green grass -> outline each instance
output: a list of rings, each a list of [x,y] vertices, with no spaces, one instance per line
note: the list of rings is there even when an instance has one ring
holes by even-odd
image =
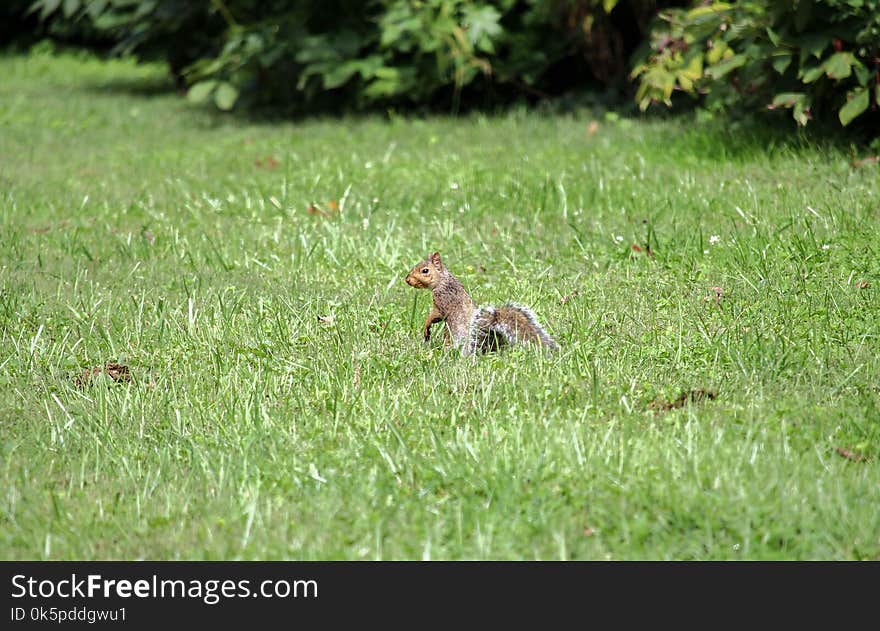
[[[694,120],[605,120],[589,135],[590,115],[511,114],[449,118],[372,117],[267,123],[212,115],[163,89],[162,69],[85,58],[33,56],[0,58],[0,409],[0,554],[1,558],[298,559],[866,559],[880,559],[880,183],[876,164],[853,169],[847,150],[787,138],[786,133]],[[420,328],[431,298],[402,282],[408,269],[435,248],[480,303],[515,300],[532,306],[563,347],[555,356],[520,350],[471,360],[420,342]],[[109,360],[130,365],[133,383],[76,387],[75,376]],[[696,389],[715,389],[718,398],[662,413],[648,405]],[[340,212],[327,218],[306,211],[333,199]],[[630,244],[649,241],[654,258],[632,252]],[[712,286],[724,288],[720,306],[709,295]],[[843,458],[836,448],[858,453],[864,461]]]

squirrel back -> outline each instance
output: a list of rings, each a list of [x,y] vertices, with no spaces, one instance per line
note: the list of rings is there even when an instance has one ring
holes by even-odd
[[[478,308],[460,281],[443,265],[439,252],[435,252],[412,268],[405,280],[411,287],[432,290],[433,304],[423,326],[423,336],[426,343],[430,340],[430,328],[434,323],[445,322],[445,339],[447,345],[454,343],[461,348],[463,354],[483,353],[500,349],[509,344],[536,344],[554,350],[559,346],[538,322],[534,313],[527,307],[513,303],[507,303],[499,307],[489,306]]]

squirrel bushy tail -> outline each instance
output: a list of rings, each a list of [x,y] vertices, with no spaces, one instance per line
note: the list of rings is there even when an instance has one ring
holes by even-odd
[[[498,307],[490,306],[483,306],[474,311],[469,327],[470,337],[467,346],[464,350],[465,354],[483,353],[497,350],[509,344],[538,344],[553,350],[558,349],[558,345],[538,322],[534,312],[527,307],[514,303],[507,303]]]

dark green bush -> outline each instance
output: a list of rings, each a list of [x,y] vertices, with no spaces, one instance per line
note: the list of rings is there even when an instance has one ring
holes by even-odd
[[[591,84],[619,86],[626,80],[628,56],[642,40],[657,6],[683,5],[682,1],[630,0],[305,0],[215,0],[196,3],[177,0],[40,0],[33,5],[54,23],[85,21],[117,40],[116,50],[146,59],[164,58],[195,101],[210,99],[223,110],[238,104],[288,104],[305,103],[361,107],[375,103],[450,104],[455,108],[463,98],[489,103],[516,95],[541,96]]]
[[[643,110],[656,101],[669,104],[674,91],[706,96],[708,107],[724,107],[735,104],[753,108],[788,108],[799,125],[805,125],[813,118],[836,118],[843,127],[856,120],[876,119],[880,93],[880,0],[754,0],[733,3],[719,2],[695,2],[692,9],[663,11],[656,21],[649,41],[631,75],[639,81],[637,99]]]
[[[78,47],[82,46],[97,49],[107,49],[112,43],[108,37],[86,22],[74,20],[54,20],[47,22],[41,20],[40,7],[33,8],[33,0],[0,0],[0,48],[26,48],[43,39],[51,39],[59,43]],[[59,0],[56,8],[61,13]]]

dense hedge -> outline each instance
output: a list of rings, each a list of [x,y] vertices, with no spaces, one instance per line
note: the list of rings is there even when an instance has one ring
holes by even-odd
[[[41,13],[42,6],[35,6],[34,0],[0,0],[0,49],[25,49],[44,39],[50,39],[62,44],[78,47],[107,50],[115,43],[108,34],[96,28],[87,20],[63,19],[44,19],[58,8],[53,8],[52,12]]]
[[[700,2],[695,8],[663,11],[657,19],[647,48],[643,50],[631,76],[640,80],[636,97],[643,110],[657,100],[670,104],[675,90],[705,97],[710,108],[736,104],[757,108],[788,108],[799,125],[806,125],[813,117],[836,118],[844,127],[859,117],[863,123],[875,122],[880,101],[880,0],[756,0],[736,2]]]
[[[195,100],[212,99],[219,108],[265,103],[365,106],[378,102],[457,106],[462,99],[482,103],[502,101],[518,95],[539,96],[556,94],[582,86],[621,86],[626,80],[629,56],[644,39],[651,19],[658,8],[687,4],[682,0],[215,0],[196,3],[182,0],[38,0],[34,7],[57,22],[86,21],[117,39],[117,51],[147,59],[164,58]]]
[[[96,32],[115,41],[115,51],[149,59],[163,58],[193,101],[211,101],[221,109],[262,104],[319,107],[363,107],[375,104],[414,104],[458,108],[461,102],[492,104],[521,96],[542,97],[584,87],[610,87],[622,92],[632,89],[642,110],[661,102],[672,105],[676,93],[691,94],[709,108],[744,107],[760,110],[788,108],[801,126],[818,117],[849,123],[875,121],[880,100],[880,0],[747,0],[736,2],[697,0],[204,0],[36,0],[33,6],[51,28]]]

